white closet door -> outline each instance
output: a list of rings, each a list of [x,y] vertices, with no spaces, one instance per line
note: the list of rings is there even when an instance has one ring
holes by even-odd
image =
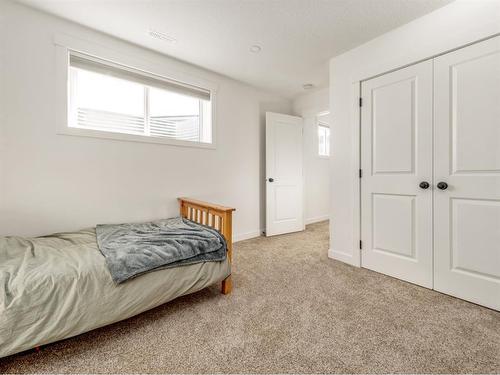
[[[426,61],[367,81],[362,83],[361,140],[361,157],[363,174],[361,187],[362,221],[362,266],[392,276],[427,287],[432,288],[432,111],[432,61]]]
[[[435,183],[443,182],[449,186],[444,190],[445,185],[436,186],[434,196],[435,246],[435,289],[495,309],[500,309],[500,36],[439,57],[435,59],[435,142]]]

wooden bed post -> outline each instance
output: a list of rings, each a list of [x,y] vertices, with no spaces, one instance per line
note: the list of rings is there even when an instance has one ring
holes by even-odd
[[[232,264],[232,250],[233,246],[232,241],[232,211],[224,211],[223,221],[222,234],[226,240],[227,244],[227,255],[229,259],[230,264]],[[222,281],[222,293],[227,294],[231,293],[232,289],[232,279],[230,274],[227,278]]]
[[[180,207],[180,215],[189,220],[205,225],[209,226],[219,231],[225,239],[227,244],[227,254],[229,262],[232,263],[232,252],[233,248],[232,235],[232,212],[236,210],[233,208],[213,204],[189,198],[182,197],[178,199]],[[229,294],[232,290],[232,283],[231,274],[227,278],[222,281],[222,294]]]

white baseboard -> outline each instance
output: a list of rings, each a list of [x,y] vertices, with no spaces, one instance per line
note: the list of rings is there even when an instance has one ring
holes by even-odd
[[[318,222],[329,220],[330,216],[330,215],[327,214],[327,215],[318,216],[318,217],[309,218],[305,219],[305,223],[306,225]]]
[[[359,265],[355,263],[355,261],[352,255],[348,253],[334,250],[329,248],[328,253],[328,257],[354,266],[359,267]]]
[[[233,243],[250,239],[262,236],[265,229],[261,229],[260,231],[254,231],[243,233],[233,235]],[[330,216],[331,215],[326,215],[322,216],[316,217],[305,219],[305,225],[306,225],[323,221],[329,220]]]
[[[262,229],[259,231],[255,231],[238,234],[233,235],[233,243],[250,239],[262,236],[262,234],[265,230],[266,229]],[[326,215],[322,216],[311,218],[305,220],[305,225],[306,225],[327,220],[329,220],[330,216],[331,215]]]
[[[259,237],[262,235],[263,230],[259,230],[261,231],[255,231],[244,233],[238,234],[233,236],[233,243],[234,243],[245,240],[254,238]]]

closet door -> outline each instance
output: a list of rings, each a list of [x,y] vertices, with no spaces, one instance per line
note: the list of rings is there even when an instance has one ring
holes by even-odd
[[[435,232],[434,236],[435,270],[434,286],[436,290],[496,309],[500,309],[500,36],[436,58],[434,83],[435,109],[434,169],[435,175],[434,212]]]
[[[363,175],[361,187],[362,241],[362,266],[392,276],[432,289],[432,123],[432,61],[427,61],[366,81],[362,83],[361,134],[361,159]]]

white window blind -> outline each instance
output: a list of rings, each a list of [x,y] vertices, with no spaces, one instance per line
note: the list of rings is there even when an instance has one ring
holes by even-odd
[[[151,137],[175,139],[185,141],[211,143],[211,95],[209,90],[182,83],[81,54],[71,53],[70,58],[70,127]]]

